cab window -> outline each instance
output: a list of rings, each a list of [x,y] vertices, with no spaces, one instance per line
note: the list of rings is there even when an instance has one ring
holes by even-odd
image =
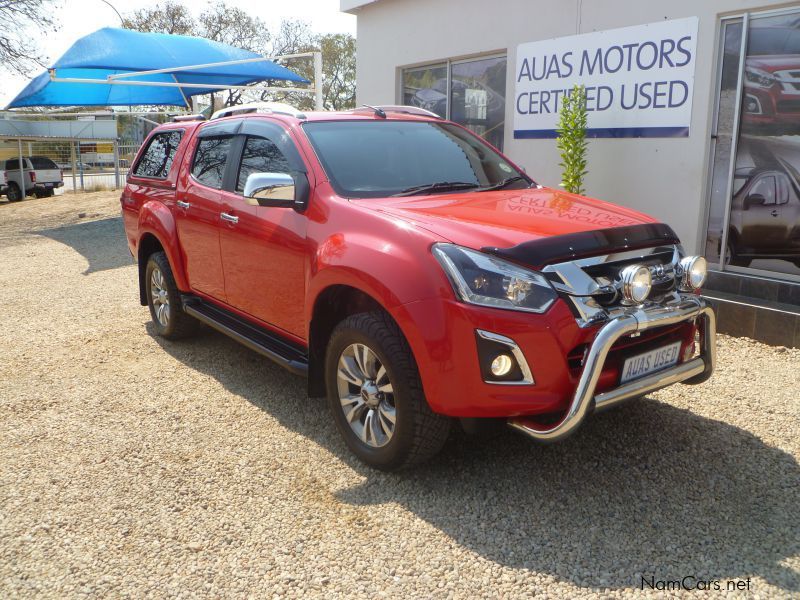
[[[765,199],[764,205],[776,205],[776,181],[774,176],[767,176],[759,179],[754,185],[747,196],[760,195]]]
[[[133,171],[134,176],[158,179],[167,179],[183,134],[182,130],[172,130],[156,134],[151,139],[145,151]]]
[[[227,158],[230,152],[233,136],[224,136],[222,137],[209,137],[200,139],[194,156],[191,173],[198,182],[208,187],[218,189],[222,188]]]
[[[236,193],[243,193],[248,176],[254,173],[288,173],[292,170],[288,161],[276,144],[266,138],[249,136],[245,142],[237,178]]]

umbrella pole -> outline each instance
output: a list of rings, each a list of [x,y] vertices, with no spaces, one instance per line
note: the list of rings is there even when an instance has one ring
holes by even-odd
[[[25,199],[27,194],[26,190],[26,186],[24,176],[24,172],[22,150],[22,143],[21,138],[18,138],[18,159],[20,175],[20,183],[21,189],[22,199]]]
[[[77,194],[76,166],[76,160],[75,143],[70,141],[71,166],[72,184],[72,190],[73,194]]]
[[[191,105],[182,89],[179,85],[178,89],[180,92],[183,98],[185,105],[190,112],[191,112]],[[179,83],[175,75],[173,74],[172,73],[172,77],[176,84],[178,84]]]

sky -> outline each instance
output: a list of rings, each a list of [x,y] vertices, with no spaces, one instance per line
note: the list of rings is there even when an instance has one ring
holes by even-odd
[[[273,30],[283,19],[293,18],[308,21],[316,33],[349,33],[355,35],[356,20],[354,16],[339,12],[339,0],[292,0],[286,3],[275,0],[226,0],[226,4],[239,7],[260,18]],[[79,38],[104,27],[120,27],[120,20],[114,10],[100,0],[62,0],[61,5],[56,11],[55,19],[61,28],[41,41],[41,51],[47,58],[45,65],[54,62]],[[6,72],[0,66],[0,76],[4,82],[0,89],[0,106],[4,106],[17,95],[28,82],[30,78]],[[140,8],[157,5],[157,0],[109,0],[123,16]],[[196,16],[209,5],[209,0],[183,0]],[[38,75],[37,71],[30,76]]]

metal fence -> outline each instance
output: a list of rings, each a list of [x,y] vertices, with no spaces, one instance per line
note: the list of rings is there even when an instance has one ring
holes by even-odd
[[[171,113],[115,113],[108,112],[100,114],[82,113],[60,114],[13,114],[13,118],[32,121],[47,120],[64,120],[81,121],[97,119],[114,120],[116,124],[117,140],[58,140],[34,139],[21,141],[23,157],[47,157],[57,164],[63,173],[64,191],[95,191],[117,189],[123,186],[130,166],[142,143],[152,129],[171,118]],[[18,140],[6,137],[0,140],[0,161],[16,158],[21,154]],[[4,118],[11,114],[5,113]]]

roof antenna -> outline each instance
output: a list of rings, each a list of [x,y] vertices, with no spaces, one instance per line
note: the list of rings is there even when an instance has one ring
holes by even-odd
[[[385,111],[378,107],[373,106],[365,104],[363,104],[360,106],[371,109],[375,114],[376,116],[380,118],[385,119],[387,118]]]

